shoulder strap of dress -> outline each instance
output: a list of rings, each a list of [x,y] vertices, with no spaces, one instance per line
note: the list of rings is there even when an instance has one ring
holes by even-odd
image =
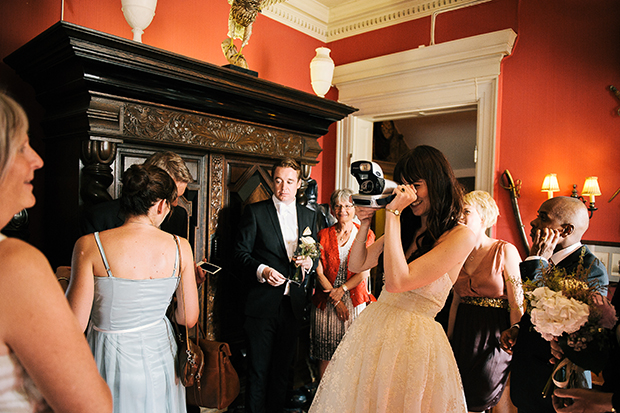
[[[94,233],[96,243],[98,248],[107,273],[109,277],[113,277],[108,261],[102,246],[99,235],[99,231]]]
[[[176,252],[174,268],[172,276],[174,277],[177,273],[178,268],[179,270],[180,258],[180,247],[179,240],[177,235],[173,235],[176,245]],[[180,275],[180,270],[179,273]]]

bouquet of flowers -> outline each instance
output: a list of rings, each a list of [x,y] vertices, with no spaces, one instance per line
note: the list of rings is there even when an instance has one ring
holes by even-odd
[[[580,387],[580,375],[584,369],[599,373],[606,364],[614,335],[611,329],[615,326],[617,319],[615,310],[606,297],[601,294],[599,286],[587,281],[591,268],[583,268],[583,251],[579,263],[574,273],[568,273],[565,269],[551,265],[533,280],[528,280],[523,284],[528,312],[535,329],[546,341],[556,340],[564,353],[564,360],[558,363],[544,391],[545,396],[551,389],[551,382],[560,387]]]
[[[304,258],[309,257],[313,259],[320,257],[321,245],[317,242],[310,236],[312,233],[310,229],[307,226],[303,233],[295,253],[296,258],[300,257]],[[298,266],[294,275],[289,279],[297,284],[301,284],[303,280],[302,268]]]

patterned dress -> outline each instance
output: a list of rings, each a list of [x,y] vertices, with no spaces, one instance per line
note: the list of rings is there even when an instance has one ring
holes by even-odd
[[[323,360],[330,360],[348,328],[366,306],[366,302],[354,307],[350,292],[346,291],[340,301],[345,304],[349,312],[349,319],[344,322],[337,318],[335,307],[328,301],[323,309],[313,306],[311,314],[310,333],[311,338],[310,345],[310,354],[314,359]],[[346,244],[338,247],[338,252],[340,260],[340,264],[335,282],[333,284],[334,288],[339,287],[347,281],[348,255],[353,242],[358,231],[355,225]]]

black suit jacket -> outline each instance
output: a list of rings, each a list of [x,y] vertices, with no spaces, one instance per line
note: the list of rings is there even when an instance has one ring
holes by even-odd
[[[258,203],[247,205],[240,221],[235,245],[234,258],[237,269],[247,288],[247,296],[245,308],[246,316],[264,318],[275,317],[283,297],[286,283],[275,288],[266,282],[262,283],[258,281],[256,272],[260,264],[264,264],[275,269],[286,277],[291,277],[294,273],[295,267],[289,259],[286,250],[275,206],[273,200],[269,199]],[[293,311],[297,319],[301,319],[305,307],[309,301],[309,290],[314,287],[313,271],[311,271],[301,286],[291,283],[290,294]],[[299,204],[296,204],[299,236],[301,237],[306,228],[310,229],[313,237],[316,241],[317,225],[315,212]],[[314,269],[319,261],[315,258],[313,267]]]
[[[511,367],[511,398],[515,406],[521,411],[528,413],[554,412],[551,397],[543,398],[542,391],[553,370],[553,366],[549,362],[551,355],[549,342],[543,339],[541,335],[535,331],[527,312],[520,321],[520,329],[517,340],[514,346]],[[578,265],[581,252],[585,249],[583,264],[585,268],[590,268],[589,280],[596,280],[600,286],[608,286],[609,280],[605,267],[587,247],[582,246],[556,265],[560,268],[565,268],[569,273],[575,270]],[[533,279],[541,270],[549,265],[546,261],[538,260],[531,260],[520,263],[521,276],[523,280]]]
[[[99,232],[119,227],[124,224],[125,216],[121,210],[120,198],[96,204],[84,209],[80,222],[80,235],[84,235],[96,232]],[[187,213],[184,208],[179,206],[174,208],[162,223],[160,228],[164,231],[187,239]]]

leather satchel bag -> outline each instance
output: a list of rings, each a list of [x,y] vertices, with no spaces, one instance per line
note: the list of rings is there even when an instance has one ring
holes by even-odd
[[[185,336],[181,333],[177,333],[177,349],[176,366],[177,374],[183,386],[188,387],[194,386],[197,383],[199,383],[203,375],[204,367],[204,353],[198,344],[193,342],[189,337],[187,330]]]
[[[175,335],[177,343],[176,368],[177,374],[183,386],[188,387],[194,386],[196,383],[200,383],[203,374],[204,364],[204,355],[198,343],[198,335],[196,338],[196,343],[192,342],[189,336],[189,330],[186,325],[184,336],[179,330],[179,326],[176,320],[174,324],[175,330]],[[183,299],[183,310],[186,319],[185,303],[182,274],[181,273],[180,286]],[[179,247],[178,237],[175,235],[175,241]],[[181,269],[181,258],[179,255],[179,269]]]
[[[227,343],[208,340],[200,338],[199,343],[205,358],[205,365],[201,379],[191,387],[187,387],[187,404],[222,410],[226,408],[236,399],[240,391],[240,383],[238,375],[230,360],[231,352]]]

